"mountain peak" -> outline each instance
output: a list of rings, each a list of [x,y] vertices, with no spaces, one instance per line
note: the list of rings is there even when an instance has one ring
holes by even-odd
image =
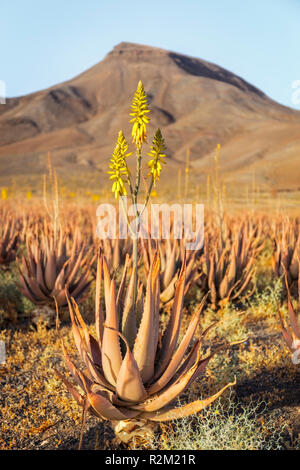
[[[151,48],[151,49],[155,48],[147,45],[143,45],[138,43],[123,41],[114,46],[113,50],[117,50],[132,49],[141,48],[139,49],[148,48],[148,49]]]
[[[156,47],[149,46],[136,43],[126,42],[120,42],[108,53],[106,57],[110,58],[111,57],[115,57],[119,58],[122,56],[136,58],[144,57],[146,58],[150,56],[168,56],[169,52],[167,50]]]
[[[116,60],[124,59],[130,62],[147,63],[151,62],[161,66],[172,66],[175,74],[175,71],[195,76],[206,78],[230,84],[246,92],[251,92],[261,97],[265,96],[263,92],[241,78],[225,69],[213,63],[198,58],[156,47],[128,42],[122,42],[113,47],[112,51],[107,54],[106,58]]]

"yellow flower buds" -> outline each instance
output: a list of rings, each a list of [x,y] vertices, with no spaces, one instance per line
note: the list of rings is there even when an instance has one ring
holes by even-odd
[[[133,99],[132,106],[132,113],[129,115],[134,117],[130,121],[130,123],[133,123],[132,132],[132,138],[134,143],[140,148],[142,144],[146,139],[147,134],[146,129],[146,124],[149,123],[149,119],[145,114],[149,113],[147,97],[141,80],[139,83]]]
[[[132,154],[130,153],[126,153],[128,149],[128,145],[122,131],[120,131],[118,137],[116,145],[112,155],[111,163],[109,165],[112,171],[108,171],[111,180],[114,180],[112,187],[112,191],[115,195],[116,200],[120,196],[127,195],[126,188],[124,184],[124,177],[127,179],[130,174],[126,159]]]
[[[152,158],[148,163],[150,170],[149,175],[152,175],[154,184],[159,180],[160,175],[162,168],[162,164],[167,163],[163,159],[166,155],[163,153],[166,149],[166,147],[159,127],[156,131],[151,147],[151,151],[147,154]]]

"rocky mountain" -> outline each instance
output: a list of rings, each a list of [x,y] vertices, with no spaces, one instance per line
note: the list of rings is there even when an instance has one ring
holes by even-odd
[[[45,90],[21,97],[8,99],[6,105],[0,105],[0,174],[2,183],[18,175],[35,175],[45,171],[45,156],[50,150],[55,165],[60,173],[67,176],[95,172],[99,172],[99,181],[103,178],[119,130],[122,129],[130,142],[129,112],[131,100],[139,79],[143,81],[149,100],[151,109],[149,131],[149,141],[157,127],[161,127],[168,149],[167,154],[170,174],[185,165],[186,153],[190,152],[190,165],[195,175],[207,175],[214,166],[214,151],[218,143],[222,145],[221,169],[225,178],[238,184],[249,182],[255,173],[257,183],[282,189],[300,189],[300,112],[281,105],[270,99],[261,91],[234,74],[214,64],[195,58],[157,48],[124,42],[116,46],[102,61],[73,79]]]

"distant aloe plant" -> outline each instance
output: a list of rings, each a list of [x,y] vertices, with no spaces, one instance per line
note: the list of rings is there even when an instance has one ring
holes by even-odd
[[[66,285],[70,293],[78,302],[84,300],[88,288],[92,280],[90,273],[90,268],[93,261],[91,250],[87,251],[85,245],[80,239],[78,231],[76,231],[71,248],[63,233],[60,232],[59,239],[55,241],[53,235],[44,235],[37,238],[28,236],[26,241],[27,251],[27,255],[22,257],[22,263],[18,263],[18,267],[20,276],[20,289],[23,295],[36,305],[43,306],[55,307],[54,296],[60,307],[67,306],[65,290]]]
[[[44,206],[49,218],[41,226],[37,223],[33,225],[31,229],[27,228],[25,237],[27,252],[22,255],[22,262],[17,261],[20,278],[20,292],[39,308],[34,310],[38,317],[44,318],[50,315],[50,322],[55,316],[55,302],[61,307],[67,306],[65,287],[78,302],[84,300],[89,286],[92,280],[90,273],[93,261],[92,250],[88,250],[77,228],[71,243],[61,225],[59,215],[59,199],[58,182],[56,172],[52,165],[51,157],[48,153],[48,164],[51,194],[51,205],[48,205],[47,199],[46,174],[44,178]]]

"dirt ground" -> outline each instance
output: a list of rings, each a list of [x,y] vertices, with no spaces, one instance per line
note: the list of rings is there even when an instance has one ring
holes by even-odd
[[[2,329],[0,338],[6,342],[7,350],[7,361],[0,371],[0,411],[1,415],[0,438],[0,449],[74,449],[78,447],[81,425],[81,409],[69,395],[64,386],[56,376],[54,368],[65,371],[59,339],[54,328],[48,328],[41,324],[34,326],[29,318]],[[225,354],[219,355],[196,385],[193,391],[194,396],[202,389],[213,393],[236,374],[238,383],[234,388],[234,399],[241,403],[264,401],[268,405],[259,418],[262,424],[271,417],[276,429],[281,430],[284,422],[285,448],[294,449],[299,448],[300,423],[300,369],[291,363],[289,351],[285,348],[280,332],[270,333],[270,328],[265,325],[258,327],[254,324],[248,326],[249,339],[243,344],[235,347]],[[93,416],[88,416],[83,435],[82,449],[111,449],[113,436],[109,423],[100,421]],[[75,353],[70,326],[65,324],[61,331],[69,351]]]

